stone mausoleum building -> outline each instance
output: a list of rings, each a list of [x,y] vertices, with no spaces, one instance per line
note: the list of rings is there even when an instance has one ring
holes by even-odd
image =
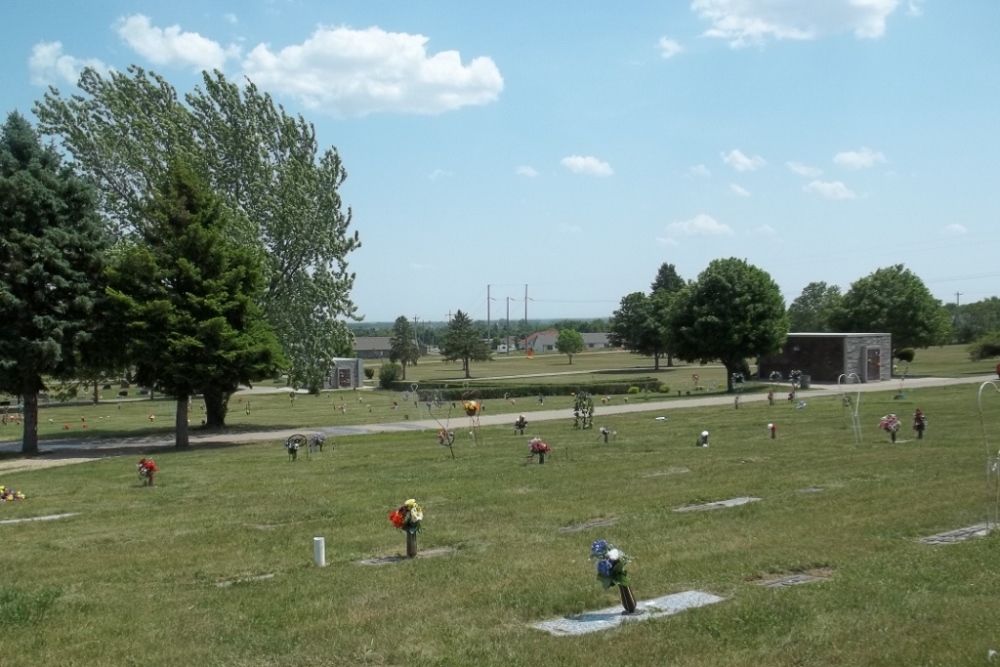
[[[861,382],[871,382],[891,379],[892,365],[891,335],[887,333],[789,333],[781,352],[758,358],[758,379],[767,381],[773,371],[781,373],[783,378],[788,379],[790,371],[799,370],[803,376],[803,388],[810,382],[836,382],[841,374],[846,375],[856,374]]]

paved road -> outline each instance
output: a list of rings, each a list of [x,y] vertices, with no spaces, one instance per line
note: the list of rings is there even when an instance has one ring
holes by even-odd
[[[329,436],[343,436],[382,433],[437,431],[441,427],[435,419],[389,423],[333,427],[305,427],[293,430],[266,430],[250,432],[216,433],[200,435],[193,432],[190,439],[192,445],[225,444],[267,441],[282,441],[296,433],[324,432]],[[89,440],[85,441],[53,440],[41,442],[43,449],[61,449],[88,450],[161,447],[173,445],[173,436],[161,434],[152,436]],[[696,407],[732,404],[732,395],[714,395],[670,400],[600,406],[600,414],[624,414],[640,412],[665,411]],[[998,380],[994,375],[957,378],[906,378],[905,389],[912,390],[916,388],[961,385],[979,385],[984,382]],[[850,385],[848,393],[880,391],[893,392],[899,389],[898,380]],[[840,390],[836,384],[813,384],[811,389],[798,392],[801,399],[838,395]],[[530,413],[530,422],[569,419],[571,415],[566,408],[555,410],[543,410]],[[515,417],[511,413],[480,415],[480,426],[511,425]],[[741,397],[745,403],[766,401],[766,394],[754,393]],[[20,443],[0,444],[0,451],[20,451]]]

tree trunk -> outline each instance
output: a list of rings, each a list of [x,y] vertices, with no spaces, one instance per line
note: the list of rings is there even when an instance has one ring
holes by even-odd
[[[36,389],[35,391],[26,391],[23,395],[23,428],[22,453],[32,455],[38,453],[38,393]]]
[[[94,389],[93,400],[94,404],[97,405],[100,399],[99,388],[99,381],[95,379],[94,384],[93,391]]]
[[[665,356],[667,356],[667,367],[672,367],[674,366],[673,359],[673,355],[669,353]]]
[[[572,365],[572,361],[573,355],[569,354],[571,355],[567,355],[569,360],[568,363],[570,365]]]
[[[465,379],[471,379],[470,368],[470,363],[468,357],[463,360],[463,369],[465,373]]]
[[[175,446],[178,448],[185,448],[190,447],[188,423],[188,416],[189,396],[178,396],[177,401],[175,425]]]
[[[203,394],[206,410],[206,428],[224,428],[227,411],[227,407],[229,395],[219,389],[213,388],[211,389],[206,389]]]
[[[653,358],[654,356],[654,371],[659,371],[660,369],[659,364],[660,358],[660,354],[658,353],[654,353]]]
[[[727,384],[727,393],[734,393],[733,379],[733,375],[735,371],[736,367],[735,365],[731,368],[729,363],[723,362],[726,370]]]

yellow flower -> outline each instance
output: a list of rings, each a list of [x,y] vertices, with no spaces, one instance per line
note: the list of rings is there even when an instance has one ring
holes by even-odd
[[[408,507],[412,507],[417,504],[416,503],[415,499],[409,499],[405,501],[404,505]]]

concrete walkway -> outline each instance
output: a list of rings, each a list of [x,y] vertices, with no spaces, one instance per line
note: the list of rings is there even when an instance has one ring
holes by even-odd
[[[307,427],[291,430],[267,430],[204,434],[191,433],[191,446],[245,443],[268,441],[283,441],[293,434],[322,432],[330,436],[349,436],[380,433],[435,431],[441,429],[437,420],[427,419],[391,423],[330,427]],[[46,450],[78,450],[78,455],[90,450],[133,448],[150,448],[172,446],[174,442],[172,435],[159,434],[154,436],[88,440],[84,441],[56,440],[44,441],[39,444]],[[733,395],[714,395],[659,401],[649,401],[597,406],[601,415],[668,411],[686,408],[733,404]],[[961,378],[906,378],[904,391],[922,388],[961,385],[980,385],[984,382],[997,380],[995,374]],[[897,392],[900,386],[898,380],[883,382],[845,385],[845,393],[853,395],[859,392]],[[835,384],[813,384],[810,389],[797,392],[800,400],[840,395],[840,388]],[[565,408],[555,410],[544,410],[528,413],[531,422],[572,419],[572,413]],[[515,417],[513,413],[480,415],[480,426],[512,425]],[[762,393],[742,395],[742,403],[766,402],[766,395]],[[20,443],[14,442],[0,445],[0,451],[20,452]],[[462,421],[452,419],[454,427],[456,423]],[[7,467],[0,464],[0,472]],[[777,399],[784,400],[783,392]]]

